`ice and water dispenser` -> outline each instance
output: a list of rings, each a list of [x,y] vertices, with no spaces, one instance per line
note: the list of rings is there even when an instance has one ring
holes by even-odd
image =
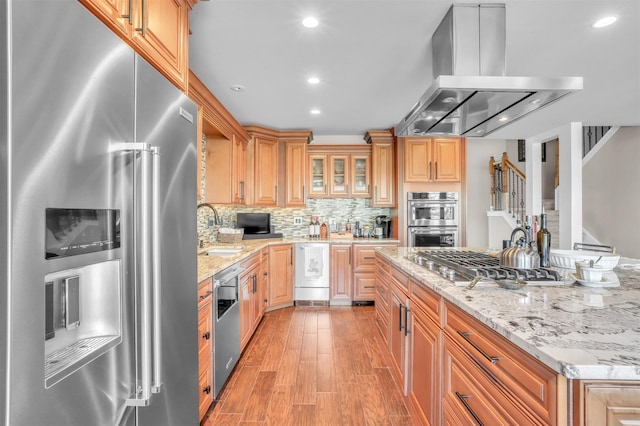
[[[112,210],[47,208],[46,215],[45,259],[49,260],[67,258],[61,263],[65,269],[47,273],[44,279],[44,329],[45,351],[44,357],[45,387],[49,388],[83,366],[102,355],[122,341],[121,315],[123,267],[121,259],[108,254],[103,260],[86,265],[86,254],[114,250],[120,248],[119,210]]]

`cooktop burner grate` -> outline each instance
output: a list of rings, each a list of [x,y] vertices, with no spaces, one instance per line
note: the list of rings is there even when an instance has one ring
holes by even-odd
[[[462,281],[467,281],[479,276],[495,279],[514,279],[521,277],[527,281],[548,282],[557,282],[565,280],[558,271],[546,268],[524,269],[500,266],[499,258],[482,253],[460,250],[425,250],[416,253],[416,257],[428,262],[426,266],[455,282]]]

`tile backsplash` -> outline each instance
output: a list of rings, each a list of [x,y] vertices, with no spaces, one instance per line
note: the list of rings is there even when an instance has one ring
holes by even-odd
[[[280,233],[289,238],[304,237],[308,235],[308,224],[311,216],[317,216],[328,224],[332,221],[345,224],[348,220],[353,224],[358,220],[361,226],[368,224],[373,227],[375,217],[379,215],[390,215],[390,209],[368,207],[370,200],[361,198],[335,198],[331,199],[307,199],[307,206],[303,208],[256,207],[221,205],[214,205],[216,209],[224,227],[234,227],[237,212],[258,212],[271,214],[271,225],[275,227],[275,232]],[[198,211],[198,238],[211,242],[215,241],[218,226],[208,227],[209,219],[213,217],[213,210],[201,207]],[[293,221],[297,217],[302,218],[302,224],[296,226]]]

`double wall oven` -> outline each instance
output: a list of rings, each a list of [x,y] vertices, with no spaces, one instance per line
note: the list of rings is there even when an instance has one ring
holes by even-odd
[[[407,193],[408,202],[407,239],[409,247],[455,247],[459,245],[458,229],[459,225],[459,201],[457,192],[411,192]]]

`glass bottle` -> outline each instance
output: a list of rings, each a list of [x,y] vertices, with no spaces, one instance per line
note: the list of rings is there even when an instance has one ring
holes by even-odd
[[[313,218],[313,216],[311,216],[309,226],[309,238],[314,238],[315,236],[315,224]]]
[[[540,228],[536,236],[537,247],[540,260],[540,267],[549,267],[549,254],[551,242],[551,233],[547,229],[547,215],[543,213],[540,216]]]
[[[326,224],[324,218],[323,219],[320,230],[320,238],[323,239],[327,239],[328,235],[328,229]]]
[[[320,238],[321,225],[320,224],[318,216],[316,216],[314,224],[314,230],[315,238]]]

